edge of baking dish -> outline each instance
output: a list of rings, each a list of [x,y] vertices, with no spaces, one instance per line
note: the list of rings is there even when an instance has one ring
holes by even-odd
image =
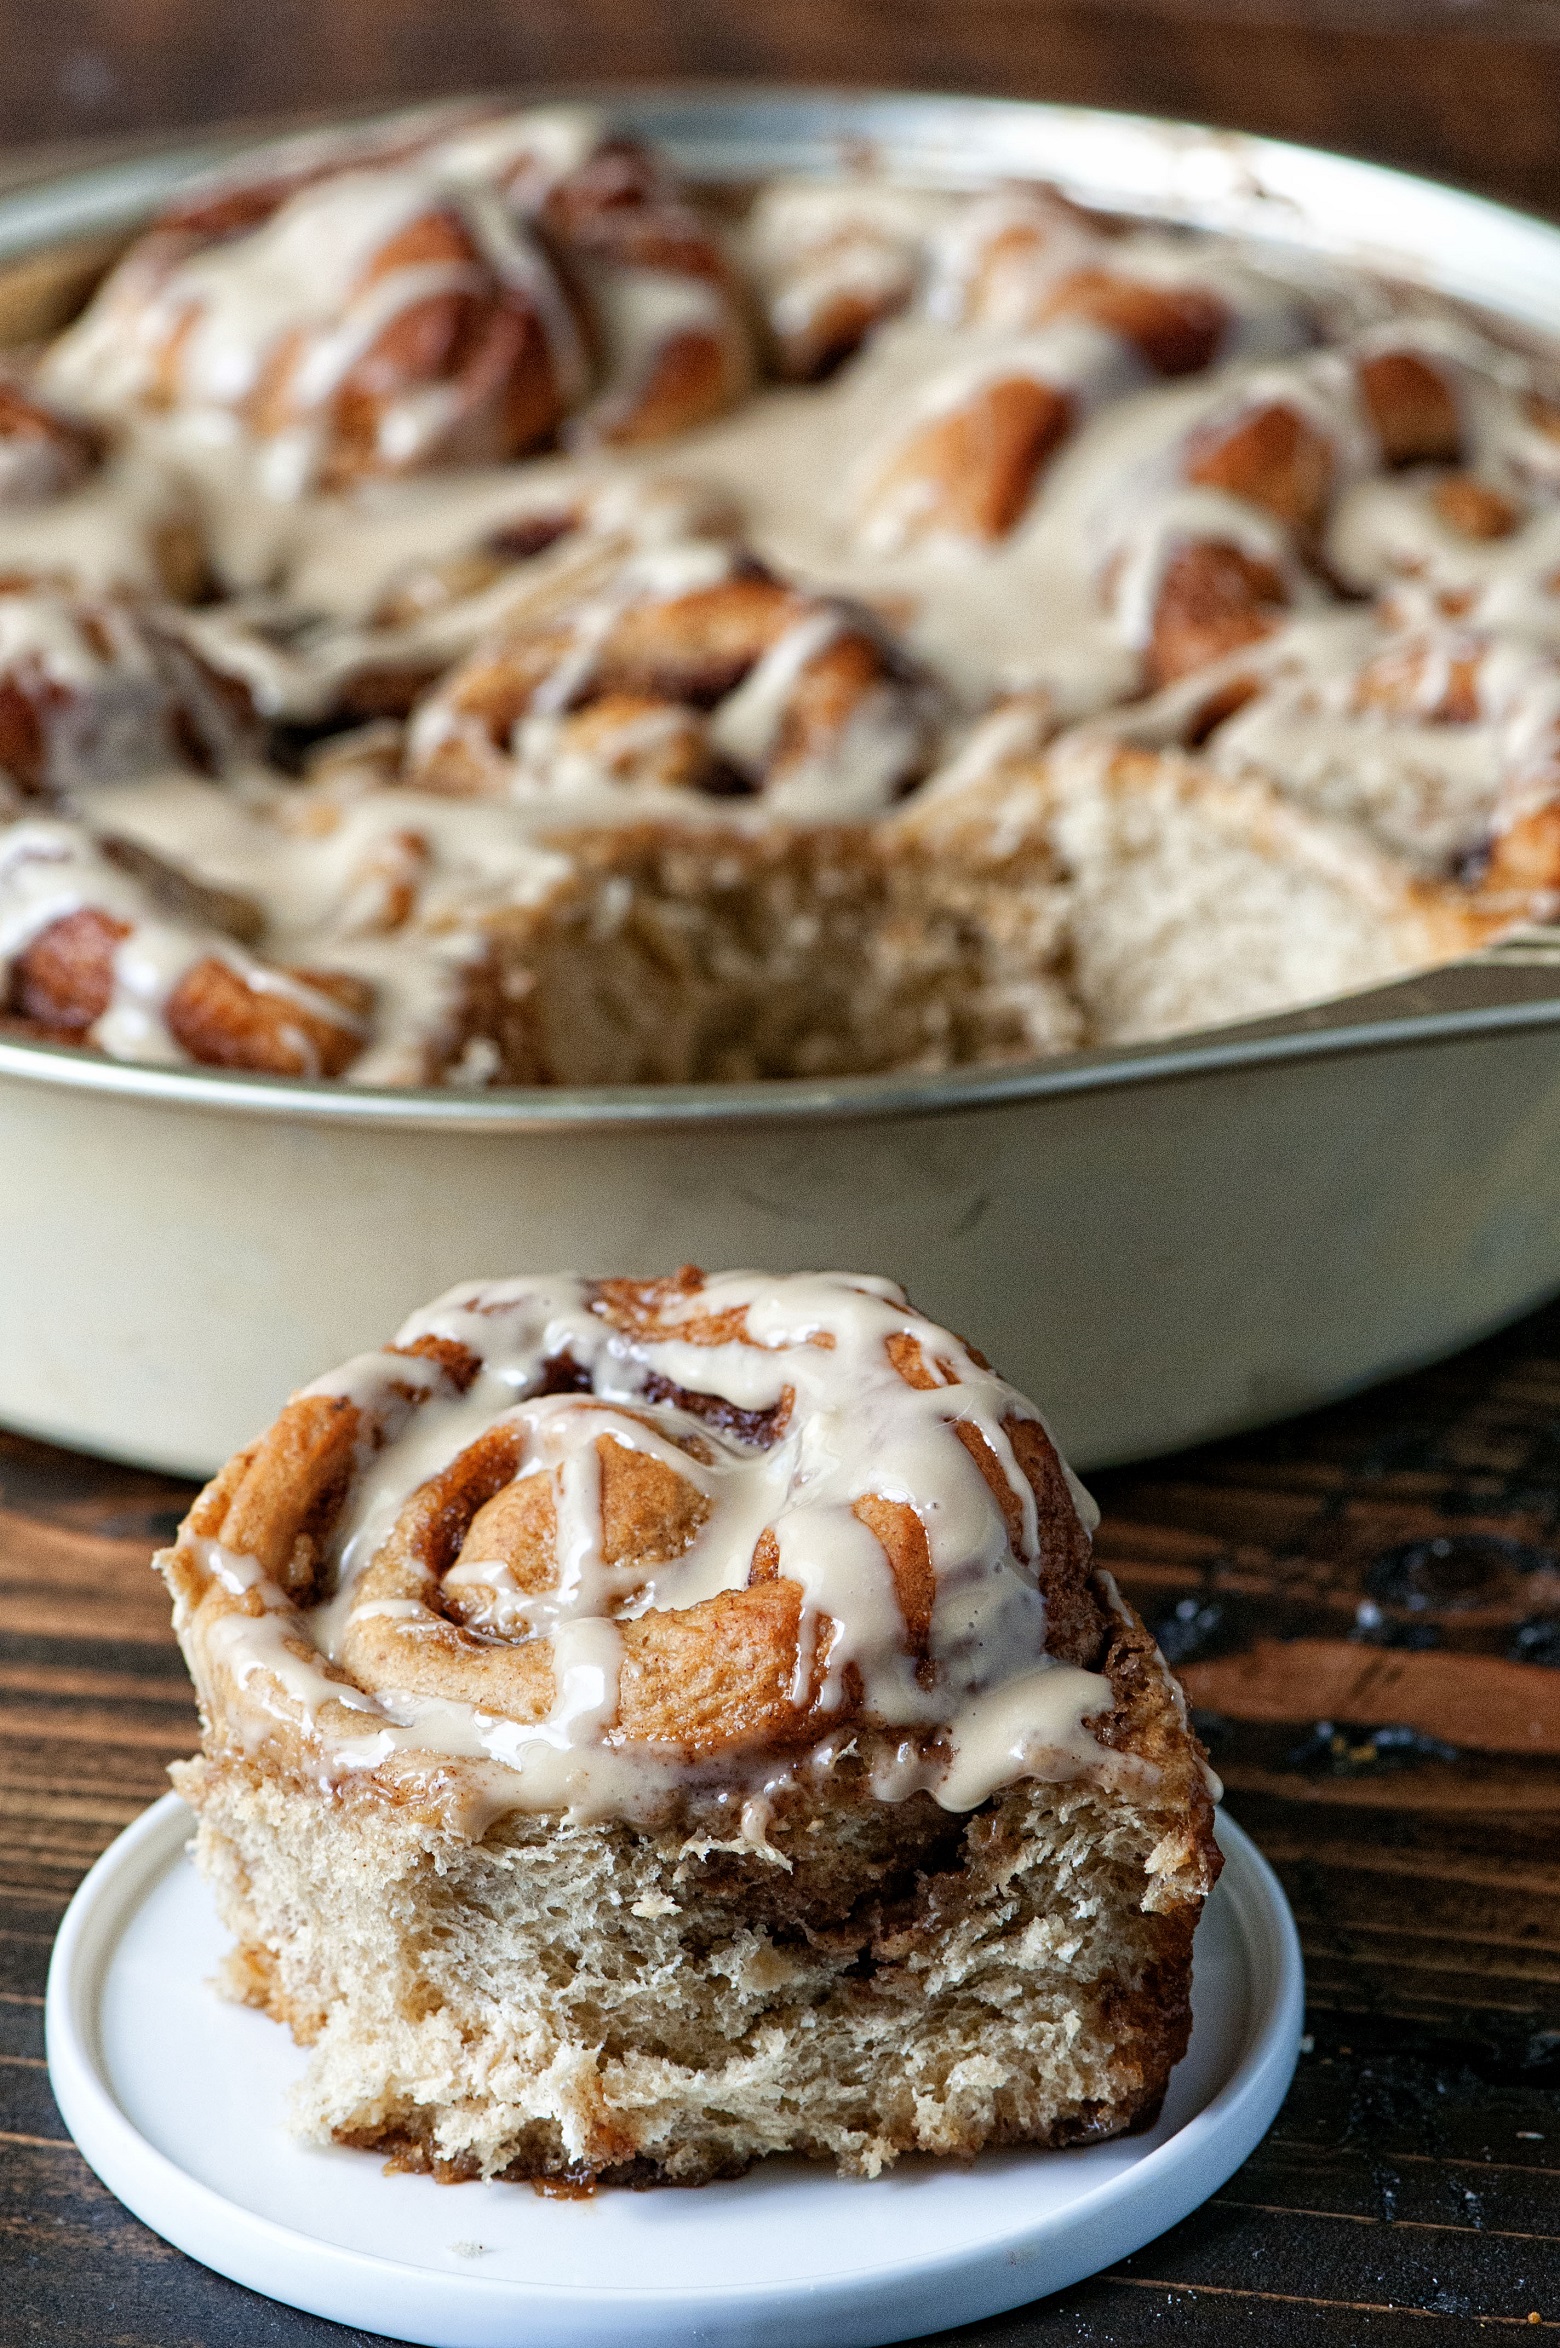
[[[1560,333],[1560,228],[1501,204],[1380,165],[1272,139],[1149,117],[1029,101],[892,92],[719,85],[625,87],[601,83],[482,94],[529,103],[564,98],[603,104],[621,127],[661,143],[684,171],[707,182],[746,180],[774,170],[820,175],[876,153],[901,176],[951,187],[1040,172],[1080,201],[1352,260],[1365,268],[1425,285],[1524,327]],[[1364,1051],[1394,1050],[1516,1028],[1560,1026],[1560,934],[1528,933],[1479,956],[1369,991],[1270,1018],[1145,1044],[926,1074],[702,1085],[570,1088],[364,1088],[214,1069],[112,1061],[87,1051],[0,1036],[0,1077],[220,1111],[336,1122],[509,1132],[595,1126],[811,1120],[958,1110]],[[130,231],[190,177],[278,139],[239,131],[27,185],[0,197],[0,266],[62,243]],[[466,100],[338,119],[354,129],[442,115]],[[332,125],[313,123],[292,134],[307,140]]]

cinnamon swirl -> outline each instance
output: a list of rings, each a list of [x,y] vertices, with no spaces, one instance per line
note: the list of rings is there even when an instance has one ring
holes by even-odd
[[[194,884],[132,844],[105,840],[90,848],[67,825],[29,820],[0,833],[0,999],[11,1028],[49,1040],[87,1044],[128,1059],[173,1059],[279,1075],[339,1077],[357,1056],[365,1038],[370,992],[348,972],[287,969],[256,959],[237,940],[260,927],[257,907]]]
[[[521,1278],[458,1289],[409,1321],[393,1345],[315,1383],[207,1488],[161,1563],[204,1711],[204,1755],[174,1772],[201,1819],[197,1854],[237,1940],[227,1984],[315,2048],[299,2110],[305,2129],[447,2177],[693,2184],[787,2151],[871,2175],[909,2150],[965,2157],[990,2144],[1073,2144],[1149,2123],[1187,2038],[1192,1929],[1219,1867],[1203,1762],[1158,1651],[1088,1552],[1093,1512],[1031,1405],[885,1279],[684,1272],[669,1280]]]

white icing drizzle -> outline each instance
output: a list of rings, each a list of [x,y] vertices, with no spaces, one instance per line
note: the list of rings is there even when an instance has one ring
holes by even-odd
[[[1109,732],[1151,744],[1175,743],[1228,676],[1250,680],[1252,696],[1205,741],[1202,755],[1217,774],[1265,777],[1309,808],[1362,823],[1428,879],[1453,876],[1496,835],[1553,799],[1560,786],[1560,650],[1430,615],[1419,624],[1384,628],[1379,612],[1335,611],[1297,618],[1270,638],[1108,722]]]
[[[733,240],[780,321],[849,286],[906,305],[829,384],[760,393],[666,451],[598,450],[313,494],[320,414],[354,360],[409,303],[491,279],[532,303],[571,403],[620,393],[672,333],[725,331],[728,296],[716,278],[600,263],[591,296],[611,344],[604,385],[589,377],[575,323],[530,228],[565,181],[597,154],[607,126],[590,108],[402,126],[398,160],[380,136],[303,142],[278,167],[340,164],[253,229],[200,248],[141,247],[43,362],[45,387],[111,423],[115,446],[89,480],[35,506],[0,505],[0,574],[57,572],[76,586],[0,595],[0,677],[48,679],[46,789],[78,798],[87,826],[45,887],[24,842],[0,869],[0,934],[26,941],[48,904],[95,904],[135,930],[116,958],[114,1003],[92,1039],[127,1058],[178,1057],[159,1012],[182,966],[212,948],[96,859],[95,834],[115,830],[263,909],[265,958],[348,973],[374,988],[371,1032],[349,1081],[483,1083],[500,1063],[490,1037],[461,1042],[460,1008],[493,911],[537,904],[568,874],[560,823],[760,824],[878,816],[927,764],[926,710],[888,686],[865,695],[822,752],[774,766],[790,693],[863,606],[874,607],[952,697],[954,727],[1009,692],[1025,695],[1024,740],[1117,707],[1138,692],[1168,563],[1182,546],[1215,540],[1272,566],[1296,617],[1269,646],[1241,656],[1265,690],[1207,744],[1216,772],[1264,775],[1310,806],[1359,821],[1419,873],[1443,876],[1556,788],[1554,660],[1560,641],[1560,430],[1539,403],[1553,369],[1333,265],[1142,229],[1107,234],[1036,189],[957,196],[860,175],[835,184],[771,185]],[[493,762],[504,803],[441,800],[368,774],[306,794],[231,757],[219,784],[169,772],[168,689],[130,608],[109,597],[84,631],[80,590],[156,591],[164,532],[193,525],[228,595],[156,622],[249,689],[264,716],[307,726],[334,718],[354,678],[399,667],[432,678],[509,624],[557,614],[572,643]],[[856,500],[910,430],[1015,369],[1069,392],[1075,421],[1014,529],[990,547],[915,540],[891,511],[863,528]],[[638,601],[726,578],[742,545],[799,585],[798,620],[714,710],[638,711],[597,742],[569,727],[612,621]],[[1187,480],[1194,437],[1271,401],[1294,409],[1328,441],[1335,473],[1320,546],[1301,542],[1259,504]],[[1462,432],[1461,470],[1511,505],[1510,528],[1479,538],[1446,518],[1444,466],[1387,472],[1357,385],[1360,364],[1386,351],[1419,352],[1449,385]],[[1123,338],[1044,307],[1078,270],[1214,295],[1227,323],[1211,368],[1163,383]],[[1426,645],[1420,707],[1354,708],[1355,669],[1387,639]],[[456,215],[480,258],[373,271],[388,240],[434,207]],[[426,455],[449,420],[447,387],[423,384],[382,418],[389,460]],[[691,736],[762,786],[754,801],[708,799],[668,782]],[[258,438],[246,409],[280,341],[299,333],[289,424]],[[1458,646],[1477,651],[1478,716],[1455,726],[1436,716],[1432,685]],[[1111,720],[1117,731],[1167,740],[1215,674],[1204,670],[1186,690]],[[188,311],[173,408],[146,407],[149,368]],[[409,729],[413,761],[460,726],[434,683]],[[495,534],[555,515],[561,535],[535,556],[489,559]],[[1378,597],[1368,624],[1335,607],[1333,580]],[[1014,728],[1000,717],[972,738],[967,777]]]
[[[0,832],[0,998],[12,963],[52,924],[90,906],[125,924],[127,934],[113,947],[111,1000],[86,1035],[110,1056],[149,1061],[177,1061],[184,1057],[163,1022],[162,1011],[179,980],[214,947],[211,939],[147,917],[142,893],[94,850],[80,833],[66,824],[30,819]]]
[[[867,176],[846,184],[782,181],[763,188],[742,230],[741,250],[780,343],[804,342],[839,304],[858,305],[871,317],[881,317],[908,303],[922,280],[927,250],[958,201],[936,191],[907,188]]]
[[[31,818],[0,830],[0,1001],[15,961],[53,924],[88,908],[104,915],[124,931],[111,946],[111,999],[82,1035],[111,1058],[175,1064],[188,1058],[165,1022],[168,1005],[181,980],[202,961],[225,961],[252,991],[281,997],[335,1024],[354,1024],[338,1003],[285,971],[256,959],[221,932],[157,917],[144,887],[109,860],[83,828],[55,820]],[[288,1033],[305,1067],[314,1059],[304,1031],[291,1027]]]
[[[397,1340],[452,1339],[481,1362],[466,1393],[452,1394],[430,1361],[397,1353],[363,1356],[305,1391],[350,1399],[381,1440],[365,1453],[334,1541],[336,1589],[307,1612],[268,1592],[261,1613],[220,1612],[215,1641],[192,1637],[197,1675],[232,1732],[285,1719],[312,1741],[324,1776],[380,1766],[389,1755],[496,1760],[512,1777],[502,1798],[512,1806],[644,1810],[679,1785],[753,1774],[750,1796],[799,1767],[827,1766],[841,1740],[794,1761],[774,1754],[698,1772],[674,1751],[629,1749],[615,1732],[622,1622],[746,1587],[760,1534],[773,1534],[779,1567],[804,1593],[793,1701],[806,1702],[823,1621],[833,1625],[820,1701],[826,1711],[856,1682],[861,1724],[912,1739],[884,1778],[963,1811],[1021,1775],[1109,1775],[1125,1766],[1083,1724],[1112,1705],[1108,1681],[1048,1656],[1034,1496],[1013,1455],[1004,1424],[1039,1414],[950,1335],[913,1311],[892,1282],[836,1274],[776,1276],[734,1273],[669,1303],[666,1326],[633,1335],[593,1308],[591,1285],[572,1276],[468,1285],[412,1317]],[[519,1438],[518,1479],[549,1475],[556,1509],[556,1582],[541,1593],[519,1591],[506,1564],[467,1554],[444,1580],[465,1621],[493,1640],[551,1639],[555,1700],[542,1721],[507,1720],[458,1701],[354,1690],[351,1709],[375,1715],[373,1734],[343,1736],[321,1722],[359,1624],[411,1635],[429,1618],[419,1601],[359,1592],[410,1496],[496,1426]],[[694,1489],[708,1511],[681,1555],[654,1567],[604,1558],[598,1444],[602,1437],[657,1459]],[[909,1505],[923,1528],[935,1583],[929,1635],[918,1667],[885,1550],[854,1510],[869,1495]],[[728,1432],[663,1396],[667,1386],[720,1400],[740,1413],[785,1413],[767,1443],[739,1423]],[[1022,1531],[1011,1545],[1005,1515],[953,1423],[979,1431],[1016,1505]],[[943,1383],[911,1387],[887,1351],[891,1340],[912,1341]],[[196,1554],[224,1592],[254,1589],[256,1572],[206,1548]],[[739,1332],[716,1344],[678,1335],[678,1320],[731,1315]],[[566,1357],[592,1391],[537,1394],[544,1367]],[[1097,1512],[1070,1474],[1067,1486],[1087,1527]]]
[[[439,296],[487,295],[495,286],[522,295],[543,330],[555,381],[564,398],[578,398],[587,376],[583,347],[572,313],[541,250],[495,190],[446,170],[437,149],[417,160],[344,170],[300,189],[259,225],[191,253],[136,256],[46,357],[42,379],[51,392],[86,415],[117,417],[143,404],[175,407],[182,439],[225,444],[229,466],[242,476],[245,441],[238,422],[280,358],[287,362],[285,418],[254,442],[249,478],[263,497],[294,500],[312,485],[324,456],[328,406],[354,367],[398,319]],[[378,426],[380,453],[391,464],[408,464],[438,439],[459,407],[455,386],[414,384],[388,404]],[[418,222],[454,215],[477,258],[416,259],[376,270],[379,255]],[[171,368],[177,395],[170,401],[165,380]]]
[[[761,773],[769,761],[783,718],[786,704],[804,669],[838,637],[843,619],[837,608],[826,606],[806,614],[772,646],[746,678],[717,708],[710,729],[715,746],[737,765],[751,773]]]

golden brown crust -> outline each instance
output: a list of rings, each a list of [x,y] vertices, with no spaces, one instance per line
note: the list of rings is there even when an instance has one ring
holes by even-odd
[[[708,708],[739,684],[757,662],[803,614],[805,606],[798,591],[757,573],[729,579],[669,600],[644,602],[627,609],[605,640],[593,668],[592,685],[600,692],[645,694]]]
[[[1244,412],[1231,422],[1210,424],[1194,434],[1187,453],[1186,478],[1193,483],[1221,491],[1265,509],[1290,528],[1309,535],[1319,528],[1332,492],[1336,463],[1331,441],[1294,407],[1280,400]]]
[[[263,969],[252,967],[253,974],[214,954],[195,961],[173,986],[162,1013],[171,1038],[197,1063],[275,1074],[340,1076],[361,1050],[370,993],[360,982],[336,972],[277,972],[270,984]],[[116,950],[132,934],[131,925],[89,905],[61,917],[43,928],[11,962],[2,1007],[17,1020],[51,1037],[81,1041],[113,1003]]]
[[[604,420],[597,437],[608,446],[634,447],[664,439],[715,416],[730,404],[737,388],[726,340],[715,333],[691,331],[672,335],[663,342],[619,416]]]
[[[1421,352],[1387,350],[1361,360],[1356,371],[1361,395],[1389,466],[1401,466],[1418,462],[1455,462],[1461,453],[1462,425],[1456,396],[1443,371]]]
[[[363,1426],[358,1408],[341,1396],[305,1395],[292,1399],[262,1441],[240,1455],[203,1494],[191,1514],[190,1525],[240,1556],[250,1557],[297,1602],[306,1603],[314,1595],[319,1569],[349,1478]],[[223,1479],[234,1470],[240,1471],[226,1490]]]
[[[757,1453],[786,1433],[796,1398],[788,1385],[769,1409],[751,1410],[654,1376],[645,1400],[676,1407],[681,1427],[636,1414],[660,1444],[687,1454],[686,1475],[660,1450],[641,1450],[607,1428],[593,1439],[602,1561],[611,1573],[623,1655],[616,1713],[604,1731],[607,1745],[672,1749],[700,1762],[765,1746],[781,1752],[816,1740],[836,1718],[874,1719],[853,1664],[830,1683],[831,1618],[807,1610],[767,1528],[756,1544],[746,1585],[687,1606],[636,1608],[644,1582],[691,1547],[711,1508],[698,1476],[715,1454],[690,1419]],[[552,1638],[505,1613],[512,1597],[535,1601],[560,1586],[560,1468],[525,1464],[522,1428],[501,1418],[413,1492],[360,1581],[339,1649],[342,1665],[364,1690],[444,1695],[527,1725],[546,1717],[557,1697]],[[300,1606],[323,1595],[321,1573],[355,1468],[383,1436],[380,1422],[340,1395],[295,1397],[270,1432],[198,1502],[188,1529],[256,1562]],[[1089,1544],[1056,1452],[1039,1421],[1013,1412],[1001,1430],[1033,1495],[1038,1542],[1030,1548],[1023,1509],[1002,1463],[973,1420],[950,1419],[999,1507],[1015,1557],[1028,1557],[1046,1600],[1047,1649],[1063,1661],[1094,1667],[1105,1624],[1091,1586]],[[589,1286],[590,1307],[635,1350],[671,1336],[690,1348],[749,1345],[745,1306],[699,1311],[704,1275],[692,1266],[661,1280],[600,1279]],[[928,1670],[935,1581],[926,1530],[911,1504],[871,1488],[854,1503],[856,1517],[881,1544],[899,1603],[905,1652]],[[429,1392],[463,1392],[475,1367],[465,1347],[440,1338],[415,1349],[439,1373],[433,1384],[408,1379],[398,1406],[414,1411]],[[954,1383],[953,1367],[937,1357],[915,1337],[885,1348],[889,1366],[915,1391]],[[576,1391],[571,1364],[558,1363],[556,1391]],[[211,1585],[206,1601],[219,1612],[235,1601]],[[600,1410],[587,1385],[570,1410]]]
[[[1536,809],[1503,828],[1493,837],[1482,873],[1482,888],[1497,904],[1505,896],[1519,901],[1533,893],[1546,894],[1560,885],[1560,804],[1553,803]]]
[[[827,1616],[817,1617],[813,1650],[798,1675],[803,1596],[797,1583],[780,1577],[741,1590],[725,1591],[692,1606],[647,1615],[623,1624],[623,1659],[616,1735],[622,1742],[676,1748],[697,1761],[760,1747],[780,1752],[816,1741],[833,1718],[820,1699],[832,1626]]]
[[[1162,1911],[1189,1910],[1187,1950],[1198,1907],[1217,1881],[1224,1862],[1214,1834],[1214,1803],[1203,1748],[1188,1726],[1183,1700],[1148,1630],[1111,1581],[1100,1584],[1109,1615],[1109,1643],[1102,1667],[1113,1696],[1111,1711],[1090,1721],[1099,1743],[1147,1765],[1155,1774],[1153,1810],[1164,1817],[1166,1830],[1149,1861],[1159,1891],[1152,1904]]]
[[[1430,496],[1438,517],[1461,536],[1480,542],[1492,542],[1511,536],[1523,519],[1521,509],[1509,496],[1469,474],[1452,472],[1435,483]]]
[[[1204,370],[1214,360],[1229,322],[1227,307],[1211,289],[1191,284],[1156,284],[1095,267],[1072,271],[1061,278],[1044,301],[1043,317],[1078,317],[1122,337],[1160,376],[1175,377]]]
[[[875,1536],[887,1557],[904,1626],[907,1650],[924,1669],[929,1656],[933,1609],[936,1601],[936,1580],[926,1528],[911,1503],[869,1493],[853,1503],[853,1513]],[[777,1549],[772,1533],[766,1538]]]
[[[875,480],[865,513],[869,524],[876,515],[891,517],[899,534],[909,539],[948,535],[993,542],[1011,530],[1030,499],[1039,474],[1073,426],[1073,402],[1064,391],[1024,374],[991,381],[911,434]]]
[[[344,973],[280,972],[281,985],[256,984],[230,962],[211,955],[192,965],[169,995],[163,1016],[173,1040],[198,1063],[279,1075],[340,1076],[362,1049],[370,990]]]
[[[51,923],[11,962],[5,1009],[56,1034],[82,1035],[106,1012],[112,999],[114,954],[120,941],[130,934],[128,925],[95,908],[84,907]]]
[[[1159,688],[1272,633],[1284,617],[1289,598],[1286,583],[1275,566],[1230,543],[1200,539],[1177,549],[1166,566],[1155,607],[1147,664],[1151,683]]]

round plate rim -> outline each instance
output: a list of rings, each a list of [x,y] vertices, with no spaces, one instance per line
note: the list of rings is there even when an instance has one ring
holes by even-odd
[[[804,2343],[815,2336],[797,2322],[826,2325],[816,2336],[856,2348],[990,2315],[1026,2300],[1037,2255],[1138,2205],[1146,2220],[1128,2248],[1140,2247],[1200,2205],[1239,2166],[1267,2130],[1285,2096],[1297,2058],[1303,2006],[1303,1969],[1296,1927],[1276,1877],[1245,1832],[1221,1811],[1217,1829],[1226,1860],[1222,1897],[1233,1900],[1254,2006],[1234,2068],[1208,2102],[1165,2142],[1059,2211],[980,2243],[841,2273],[790,2276],[785,2285],[594,2285],[442,2274],[306,2235],[221,2194],[145,2138],[119,2103],[108,2080],[97,2035],[98,2002],[109,1959],[131,1915],[176,1859],[194,1823],[185,1803],[170,1791],[116,1838],[83,1879],[65,1914],[50,1965],[45,2016],[49,2075],[62,2115],[88,2165],[139,2219],[199,2262],[259,2292],[340,2322],[364,2323],[351,2306],[354,2282],[370,2297],[392,2282],[402,2294],[437,2289],[443,2324],[464,2312],[473,2328],[443,2330],[448,2344],[493,2339],[486,2323],[503,2310],[575,2321],[580,2344],[673,2338],[643,2318],[678,2311],[735,2327],[708,2337]],[[1045,2286],[1054,2291],[1096,2269],[1076,2262]],[[1128,2254],[1118,2240],[1104,2260]],[[391,2336],[430,2338],[423,2328]]]

